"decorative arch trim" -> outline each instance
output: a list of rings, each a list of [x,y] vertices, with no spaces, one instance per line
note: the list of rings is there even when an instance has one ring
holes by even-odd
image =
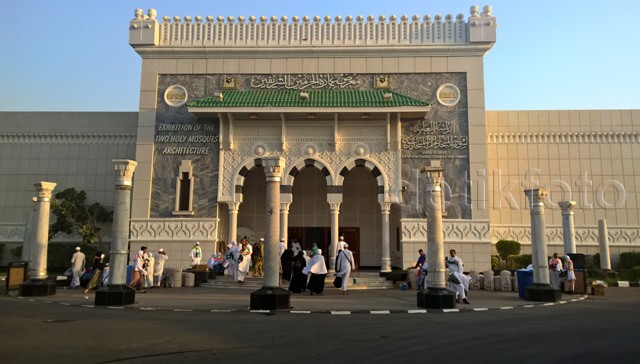
[[[326,182],[328,187],[334,185],[335,176],[333,170],[323,161],[317,158],[312,158],[308,157],[306,158],[302,158],[298,160],[285,170],[283,181],[283,186],[293,186],[294,181],[297,175],[304,169],[309,167],[313,167],[317,169],[325,176]]]
[[[378,194],[385,194],[388,188],[388,179],[383,167],[376,162],[375,161],[363,158],[353,158],[348,160],[339,167],[339,174],[336,178],[336,186],[343,186],[344,179],[351,170],[358,167],[367,168],[373,175],[376,179],[378,187]]]

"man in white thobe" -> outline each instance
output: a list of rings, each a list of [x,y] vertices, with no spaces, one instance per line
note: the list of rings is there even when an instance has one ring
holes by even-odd
[[[297,256],[298,252],[302,250],[300,243],[297,241],[292,239],[291,246],[290,245],[291,250],[293,250],[294,255],[293,255],[294,257]]]
[[[344,242],[343,247],[339,252],[336,262],[336,276],[341,277],[342,279],[342,285],[340,289],[342,290],[342,294],[346,296],[347,292],[348,284],[351,270],[355,269],[355,264],[352,252],[348,248],[348,244]]]
[[[551,284],[554,289],[560,289],[561,284],[562,280],[560,276],[560,272],[561,272],[563,268],[563,264],[559,257],[558,258],[558,253],[554,253],[552,258],[549,260],[550,278]]]
[[[448,257],[446,263],[449,270],[448,285],[450,290],[456,292],[457,296],[456,301],[459,303],[470,304],[466,297],[466,292],[468,292],[470,278],[463,274],[463,267],[464,265],[462,259],[457,256],[455,249],[450,249],[450,257]]]
[[[161,286],[163,272],[164,270],[165,261],[169,259],[169,258],[166,254],[162,248],[160,248],[158,253],[155,259],[154,274],[153,272],[154,278],[154,286],[158,288]]]
[[[70,288],[76,288],[80,286],[80,277],[84,274],[85,270],[85,254],[80,251],[81,249],[80,247],[76,247],[75,252],[72,257],[71,262],[72,266],[71,267],[73,278],[71,283]]]
[[[342,236],[339,237],[339,242],[337,244],[337,251],[340,251],[344,249],[347,244],[344,240],[344,237]]]
[[[237,276],[236,278],[239,283],[244,283],[245,278],[247,273],[248,273],[251,262],[251,257],[252,249],[250,245],[247,240],[242,240],[242,246],[238,253],[238,258],[239,262],[238,263]]]

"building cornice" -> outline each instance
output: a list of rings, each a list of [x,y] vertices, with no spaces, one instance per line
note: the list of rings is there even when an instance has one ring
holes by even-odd
[[[136,140],[136,133],[84,133],[80,134],[64,133],[0,133],[0,144],[89,144],[135,144]]]

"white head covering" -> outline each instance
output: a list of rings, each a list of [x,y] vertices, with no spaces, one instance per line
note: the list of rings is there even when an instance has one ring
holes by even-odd
[[[198,245],[200,244],[197,240],[195,244]]]
[[[139,251],[138,252],[138,256],[143,256],[144,254],[145,253],[141,250]]]
[[[571,260],[569,256],[567,255],[564,256],[565,262],[567,260]]]
[[[264,241],[264,238],[260,238],[259,241]]]
[[[164,250],[165,249],[161,248],[160,247],[159,252],[164,252]]]
[[[344,237],[342,236],[340,236],[339,239],[340,241],[344,241]]]
[[[311,260],[303,270],[303,274],[306,274],[310,272],[314,274],[327,274],[327,270],[324,258],[321,254],[322,254],[322,250],[318,249],[316,253]]]
[[[80,251],[82,249],[79,247],[75,247],[76,252],[77,251]]]

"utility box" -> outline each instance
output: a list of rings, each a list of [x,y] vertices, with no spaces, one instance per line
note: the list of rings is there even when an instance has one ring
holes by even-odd
[[[24,261],[9,262],[6,283],[6,290],[14,290],[19,289],[21,284],[27,280],[27,272],[28,262]]]

